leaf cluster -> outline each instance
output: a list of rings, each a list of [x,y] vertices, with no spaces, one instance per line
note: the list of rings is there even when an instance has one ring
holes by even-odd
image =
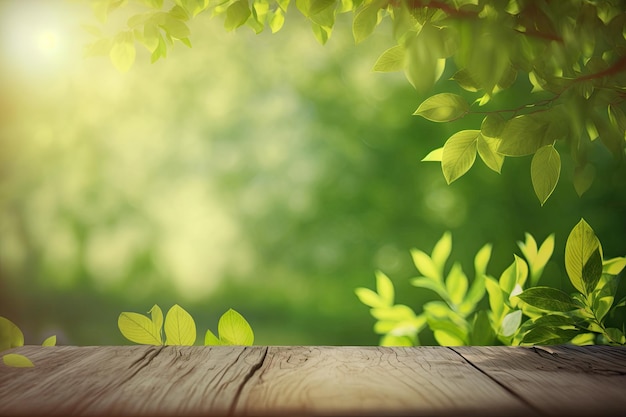
[[[370,307],[372,316],[377,320],[373,330],[382,336],[380,343],[384,345],[420,345],[418,334],[428,326],[438,344],[447,346],[466,345],[484,345],[557,344],[570,342],[580,344],[597,343],[625,345],[624,328],[605,327],[604,320],[612,309],[624,306],[626,299],[614,303],[619,274],[626,265],[626,258],[621,257],[603,261],[600,243],[589,225],[582,219],[571,231],[567,241],[565,263],[570,282],[580,293],[570,295],[558,289],[545,286],[537,286],[544,269],[554,250],[554,235],[550,235],[539,247],[532,235],[526,233],[525,242],[517,242],[525,258],[514,254],[514,260],[497,279],[487,273],[492,247],[488,244],[480,249],[474,259],[474,276],[471,283],[458,261],[447,267],[452,247],[451,235],[447,231],[435,245],[431,254],[415,249],[411,252],[415,266],[421,275],[410,280],[413,286],[432,291],[441,299],[424,303],[421,314],[416,314],[412,308],[404,305],[393,305],[393,282],[381,272],[377,272],[377,291],[357,287],[356,294],[361,302]]]
[[[118,319],[118,327],[124,337],[134,343],[152,345],[180,345],[191,346],[195,344],[197,338],[195,321],[189,313],[177,304],[171,307],[164,318],[161,308],[155,304],[148,312],[149,316],[132,312],[122,312]],[[229,309],[220,318],[218,324],[218,337],[208,329],[205,335],[204,345],[252,345],[254,341],[254,334],[252,328],[242,315],[233,309]]]
[[[22,332],[16,324],[4,317],[0,316],[0,352],[10,349],[23,346],[24,344],[24,337]],[[12,353],[2,355],[3,362],[6,366],[15,367],[33,367],[34,365],[32,361],[24,355]],[[42,346],[56,346],[56,336],[54,335],[47,338],[43,341]]]

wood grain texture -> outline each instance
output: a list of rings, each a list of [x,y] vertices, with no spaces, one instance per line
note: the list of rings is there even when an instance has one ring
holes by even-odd
[[[400,348],[320,347],[270,347],[265,362],[244,388],[236,409],[238,415],[413,415],[419,416],[446,415],[510,416],[515,415],[531,416],[535,414],[530,407],[473,367],[451,349],[439,347]]]
[[[247,347],[115,346],[93,347],[50,347],[28,346],[1,353],[18,353],[26,355],[35,363],[35,368],[11,368],[0,364],[0,416],[82,415],[87,416],[237,416],[241,415],[290,416],[390,416],[394,415],[431,416],[483,416],[622,415],[626,407],[626,348],[600,346],[514,347],[425,347],[403,348],[368,347]]]
[[[553,346],[547,347],[517,348],[513,347],[455,347],[454,350],[487,375],[517,396],[524,399],[543,414],[549,416],[625,415],[626,411],[626,348],[601,346]]]

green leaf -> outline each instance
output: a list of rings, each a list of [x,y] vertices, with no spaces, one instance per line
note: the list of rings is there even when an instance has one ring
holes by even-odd
[[[410,347],[414,346],[414,344],[410,337],[404,336],[395,336],[386,334],[382,337],[380,342],[380,346],[397,347]]]
[[[457,82],[461,88],[471,92],[476,92],[480,89],[480,85],[474,79],[466,68],[462,68],[453,75],[451,79]]]
[[[560,326],[573,326],[581,320],[570,316],[566,316],[557,314],[547,314],[537,318],[533,320],[533,324],[537,326],[553,326],[551,327]]]
[[[177,304],[175,304],[168,312],[165,319],[164,329],[166,338],[166,345],[179,345],[192,346],[196,340],[196,326],[194,321],[190,314]]]
[[[422,251],[417,249],[411,249],[411,255],[415,266],[422,275],[429,278],[439,281],[443,280],[441,273],[437,268],[437,267],[430,257]]]
[[[553,142],[556,138],[545,138],[549,123],[539,118],[532,115],[522,115],[509,120],[505,125],[500,136],[501,141],[498,147],[498,152],[507,156],[522,156],[534,154],[540,148]]]
[[[360,287],[355,289],[355,292],[361,303],[373,308],[387,307],[388,306],[380,296],[375,292],[367,288]]]
[[[26,357],[20,354],[9,354],[3,355],[3,361],[6,366],[23,368],[26,367],[34,367],[34,364]]]
[[[378,320],[385,321],[391,321],[398,322],[412,319],[416,317],[415,313],[411,307],[405,305],[399,304],[389,307],[373,309],[372,308],[371,315]]]
[[[531,166],[531,177],[534,190],[541,204],[543,206],[554,190],[559,180],[561,165],[560,155],[553,145],[547,145],[538,149],[532,159]]]
[[[277,10],[270,15],[269,22],[269,26],[271,30],[272,33],[276,33],[283,27],[285,19],[282,9],[278,8]]]
[[[481,134],[488,138],[499,138],[501,135],[506,123],[505,119],[499,113],[487,115],[483,120],[481,124]]]
[[[567,273],[572,284],[579,292],[586,295],[591,291],[587,284],[588,280],[597,282],[595,276],[590,276],[584,277],[583,272],[588,262],[600,248],[600,243],[591,227],[587,224],[585,220],[581,219],[577,225],[573,228],[568,237],[565,249],[565,264]],[[597,254],[595,260],[592,262],[597,262]],[[592,264],[594,270],[597,268]],[[595,271],[590,270],[587,273]]]
[[[243,25],[247,21],[251,14],[251,11],[249,7],[248,0],[237,0],[228,7],[226,11],[226,18],[224,24],[224,26],[227,31],[231,31]]]
[[[521,323],[522,315],[522,310],[515,310],[515,311],[508,313],[503,319],[499,330],[499,334],[505,337],[509,337],[513,336],[519,327]]]
[[[232,345],[243,345],[248,346],[253,344],[254,340],[254,335],[251,327],[242,315],[233,309],[230,309],[221,316],[218,325],[218,329],[220,340],[223,344]]]
[[[461,265],[457,262],[455,262],[450,271],[446,279],[446,288],[449,295],[450,301],[455,305],[460,305],[464,298],[467,292],[468,284],[468,280],[466,276],[462,270]]]
[[[477,253],[474,259],[474,265],[476,276],[483,275],[486,273],[486,269],[490,259],[492,250],[492,244],[485,244]]]
[[[432,151],[421,160],[422,162],[427,161],[432,161],[439,162],[442,160],[443,154],[443,147],[436,149]]]
[[[164,320],[162,311],[160,307],[156,304],[149,310],[151,317],[151,319],[153,324],[156,329],[162,329]]]
[[[573,182],[575,190],[579,197],[583,195],[592,185],[595,178],[596,172],[594,166],[590,164],[587,164],[583,167],[579,166],[575,167],[574,172]]]
[[[190,37],[190,31],[187,25],[182,21],[171,16],[171,14],[165,14],[163,23],[161,25],[166,32],[172,37],[181,40]]]
[[[57,342],[56,334],[45,339],[43,343],[42,342],[42,346],[48,346],[46,347],[55,346],[56,344],[56,340]]]
[[[116,69],[121,72],[127,72],[132,66],[135,60],[136,52],[131,31],[129,35],[118,37],[114,42],[109,52],[109,56]]]
[[[441,346],[465,346],[465,341],[456,334],[452,332],[447,329],[440,329],[432,331],[437,343]]]
[[[598,283],[601,277],[603,268],[602,263],[602,258],[599,246],[598,249],[593,252],[591,256],[585,264],[583,268],[582,275],[583,281],[588,294],[595,290]]]
[[[140,344],[157,345],[162,345],[161,329],[155,327],[153,322],[147,317],[138,313],[128,312],[122,312],[118,319],[118,326],[120,331],[124,337],[132,342]]]
[[[489,346],[494,344],[495,334],[491,326],[487,311],[481,310],[475,314],[472,323],[472,329],[470,333],[470,345],[475,346]]]
[[[502,273],[499,280],[499,286],[506,294],[510,294],[515,286],[517,279],[517,257],[512,264],[508,267]]]
[[[205,338],[204,343],[205,346],[219,346],[223,344],[209,329],[205,334]]]
[[[404,67],[404,59],[405,53],[404,49],[401,45],[397,45],[390,48],[383,52],[377,60],[373,68],[373,71],[382,72],[387,72],[402,71]]]
[[[483,299],[486,289],[485,278],[485,274],[477,274],[474,279],[466,296],[463,302],[459,308],[459,312],[464,315],[470,314],[475,309],[479,302]]]
[[[469,104],[460,95],[449,93],[441,93],[430,97],[421,103],[417,109],[413,114],[421,116],[431,121],[438,122],[449,122],[461,118],[469,112]]]
[[[450,232],[445,232],[440,239],[435,245],[432,252],[432,260],[434,264],[439,271],[443,271],[447,260],[450,255],[452,247],[452,241]]]
[[[496,327],[499,326],[505,306],[504,301],[504,295],[502,290],[498,282],[493,277],[485,276],[485,287],[489,296],[489,303],[494,319],[494,323]]]
[[[378,12],[382,3],[381,1],[374,1],[357,12],[353,21],[353,35],[356,43],[359,43],[372,34],[378,22]]]
[[[310,0],[310,4],[308,12],[309,12],[309,16],[312,16],[317,14],[323,11],[335,3],[336,0]]]
[[[517,296],[519,298],[526,303],[536,308],[547,311],[567,312],[578,309],[580,308],[570,296],[561,290],[554,288],[542,286],[532,287],[527,289]]]
[[[479,130],[463,130],[452,135],[444,144],[442,158],[442,170],[447,183],[450,184],[463,175],[471,168],[475,160],[477,148],[477,141],[479,134]]]
[[[504,156],[497,152],[500,140],[496,138],[486,137],[479,133],[477,141],[477,150],[479,155],[485,164],[492,170],[500,174],[504,160]]]
[[[416,287],[429,289],[435,292],[442,298],[447,301],[449,301],[449,297],[447,293],[446,287],[444,286],[442,282],[426,277],[417,277],[410,280],[412,285]]]
[[[393,305],[394,301],[394,287],[392,282],[382,271],[376,271],[376,279],[377,291],[380,298],[385,304],[389,306]]]
[[[314,35],[316,39],[321,45],[325,45],[328,40],[330,37],[332,32],[332,28],[322,26],[316,23],[312,22],[311,25]]]
[[[23,334],[19,328],[10,320],[0,316],[0,351],[7,350],[15,347],[19,347],[24,345],[24,338]]]
[[[626,257],[618,257],[610,259],[603,261],[603,273],[611,275],[618,275],[626,266]]]

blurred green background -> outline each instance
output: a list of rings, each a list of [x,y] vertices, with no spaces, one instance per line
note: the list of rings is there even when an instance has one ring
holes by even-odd
[[[607,257],[626,255],[626,174],[602,148],[592,155],[600,172],[592,189],[579,199],[571,183],[572,163],[564,155],[561,183],[543,208],[532,191],[528,158],[506,159],[501,176],[487,169],[479,159],[468,174],[448,187],[437,163],[419,161],[458,129],[478,127],[480,117],[439,125],[411,115],[422,101],[401,73],[383,74],[370,71],[378,55],[394,44],[389,26],[384,25],[362,44],[353,44],[350,16],[341,16],[327,46],[318,45],[305,18],[291,12],[281,33],[257,35],[245,27],[232,34],[223,30],[221,20],[200,16],[192,25],[192,50],[178,43],[168,58],[150,65],[148,52],[138,48],[137,64],[127,73],[118,73],[106,58],[82,58],[82,46],[92,38],[79,27],[91,17],[79,4],[58,1],[26,2],[0,1],[0,313],[22,327],[28,345],[56,333],[60,344],[87,345],[127,344],[116,327],[121,311],[146,312],[157,302],[165,311],[176,302],[190,312],[197,322],[200,342],[207,328],[216,329],[219,316],[231,307],[243,314],[256,332],[256,345],[377,345],[367,307],[359,303],[353,289],[374,286],[374,273],[378,268],[390,276],[396,285],[398,300],[417,309],[433,295],[409,286],[408,279],[417,275],[408,251],[415,247],[428,252],[447,229],[453,232],[453,255],[471,275],[473,254],[488,241],[495,245],[489,272],[497,277],[519,251],[516,244],[529,231],[540,242],[554,231],[557,249],[542,282],[571,290],[562,263],[566,235],[582,216],[595,229]],[[514,92],[495,99],[492,106],[510,106],[531,88],[520,79]],[[451,81],[441,81],[437,88],[458,92]]]

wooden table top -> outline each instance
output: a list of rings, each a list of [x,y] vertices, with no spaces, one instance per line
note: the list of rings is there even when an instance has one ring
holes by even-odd
[[[1,353],[18,353],[28,356],[35,364],[35,368],[12,368],[0,364],[0,415],[171,416],[310,416],[314,415],[359,416],[405,415],[422,416],[569,416],[626,415],[626,348],[601,346],[503,347],[394,347],[268,346],[239,347],[127,346],[50,347],[26,346]]]

